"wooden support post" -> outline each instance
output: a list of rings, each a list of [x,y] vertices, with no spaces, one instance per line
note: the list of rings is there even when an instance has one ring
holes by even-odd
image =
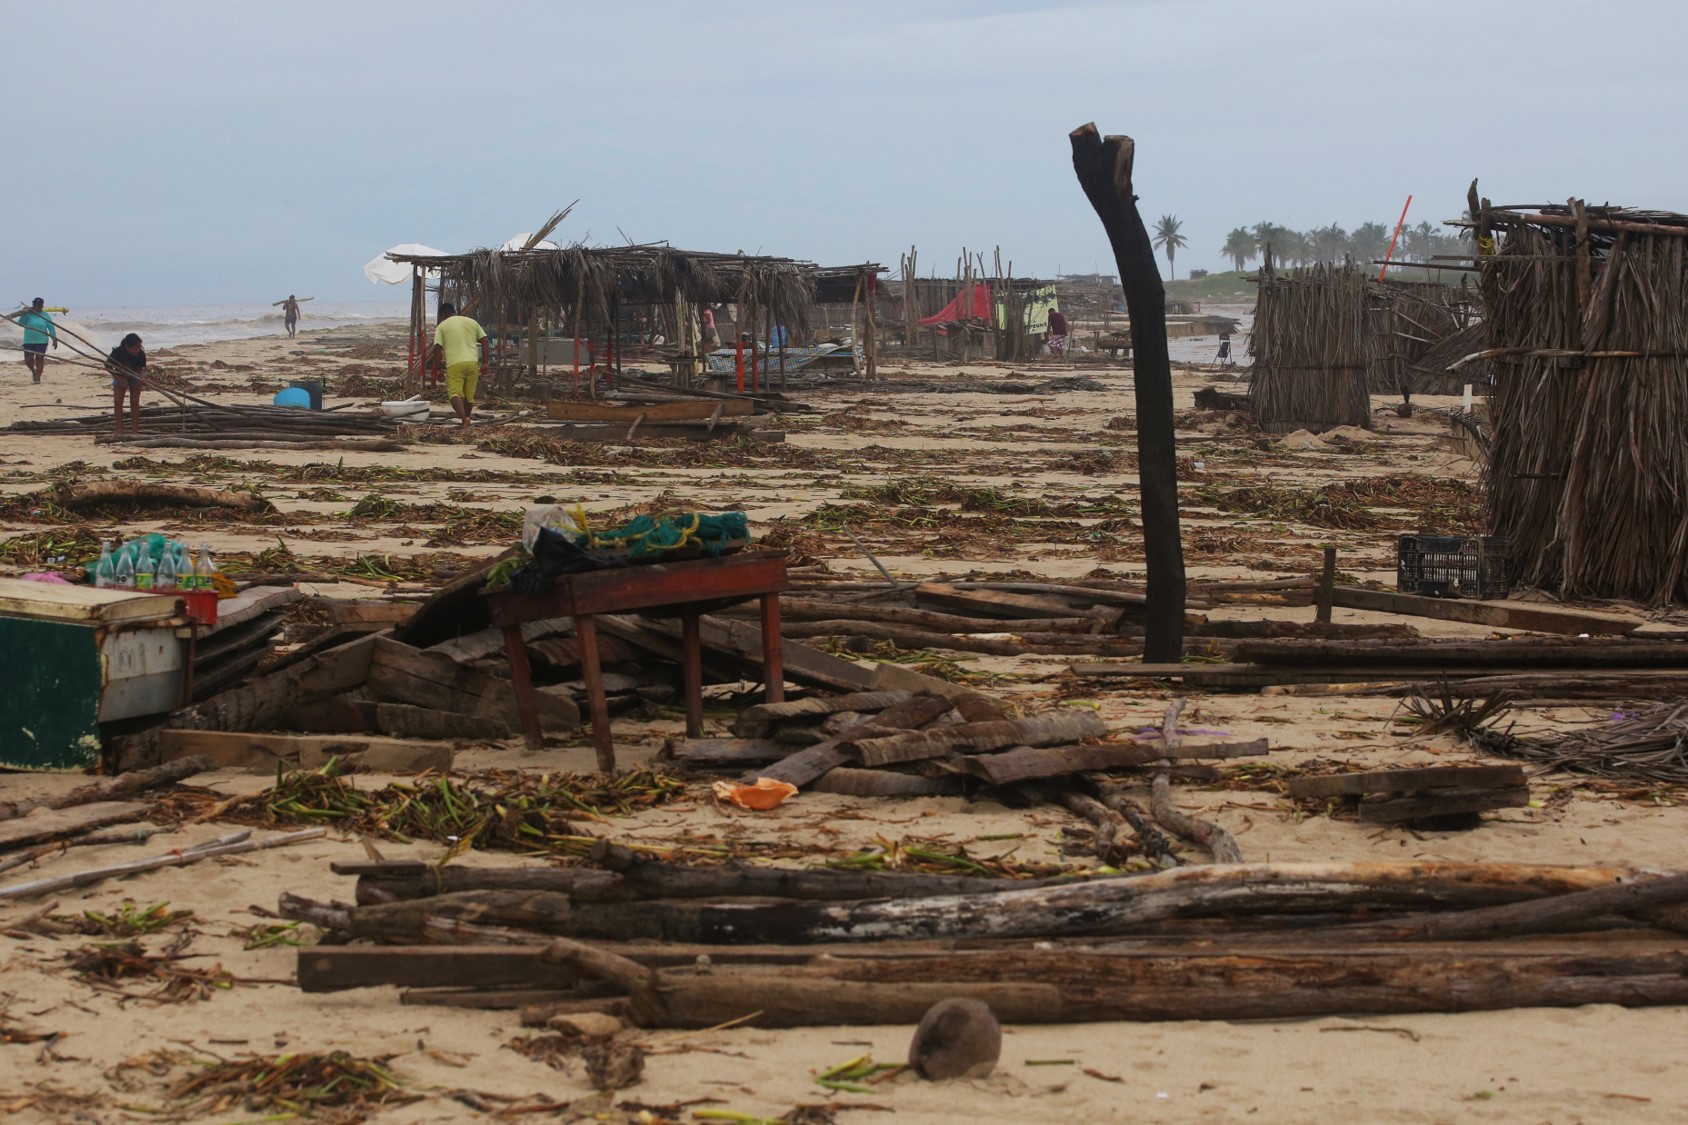
[[[695,609],[687,609],[682,614],[683,687],[687,736],[691,738],[701,737],[702,732],[702,663],[699,615]]]
[[[1165,321],[1165,294],[1150,238],[1138,211],[1132,182],[1134,143],[1128,136],[1101,137],[1093,124],[1086,124],[1069,134],[1075,173],[1108,236],[1117,263],[1130,317],[1147,587],[1145,662],[1175,662],[1181,660],[1186,584],[1180,536],[1171,372]]]
[[[596,624],[592,615],[577,615],[575,622],[580,662],[589,700],[589,707],[598,767],[603,772],[613,772],[616,767],[613,738],[601,669]]]
[[[543,735],[532,683],[530,667],[520,625],[509,625],[504,629],[507,659],[511,667],[513,688],[520,722],[528,750],[535,752],[543,750]]]
[[[763,594],[761,601],[761,621],[763,640],[764,666],[766,688],[765,695],[766,703],[783,702],[783,650],[780,617],[780,598],[777,593]]]
[[[1331,622],[1336,569],[1337,547],[1327,545],[1323,550],[1323,568],[1317,592],[1316,622],[1327,624]]]

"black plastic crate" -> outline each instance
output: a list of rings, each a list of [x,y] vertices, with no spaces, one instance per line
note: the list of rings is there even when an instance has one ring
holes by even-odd
[[[1400,592],[1426,596],[1483,599],[1504,597],[1510,588],[1507,579],[1508,551],[1506,541],[1499,537],[1473,537],[1402,535],[1398,544],[1397,588]]]

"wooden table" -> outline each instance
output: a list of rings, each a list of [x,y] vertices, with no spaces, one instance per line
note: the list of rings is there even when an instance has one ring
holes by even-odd
[[[767,702],[783,701],[783,672],[778,595],[788,587],[787,556],[780,552],[756,551],[690,561],[620,567],[559,577],[552,589],[535,598],[509,592],[487,595],[492,624],[503,628],[522,728],[529,749],[541,749],[543,740],[526,649],[521,634],[522,623],[567,616],[574,619],[599,768],[607,772],[615,768],[614,749],[601,671],[594,615],[636,611],[653,616],[678,616],[682,623],[682,656],[687,735],[694,738],[702,733],[702,661],[699,616],[753,598],[760,598]]]

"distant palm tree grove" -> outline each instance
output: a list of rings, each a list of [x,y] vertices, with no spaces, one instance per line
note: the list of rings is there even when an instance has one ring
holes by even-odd
[[[1374,222],[1363,223],[1349,232],[1336,223],[1302,232],[1268,222],[1259,222],[1250,227],[1233,228],[1220,251],[1240,271],[1268,248],[1276,266],[1302,266],[1318,263],[1333,263],[1348,259],[1365,265],[1383,257],[1388,249],[1391,226]],[[1460,255],[1469,253],[1469,245],[1462,236],[1445,233],[1427,221],[1403,228],[1394,255],[1395,262],[1422,261],[1438,255]]]

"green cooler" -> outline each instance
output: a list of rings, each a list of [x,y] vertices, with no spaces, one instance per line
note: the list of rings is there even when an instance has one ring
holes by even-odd
[[[4,652],[5,682],[0,694],[0,766],[33,769],[83,769],[100,761],[102,726],[167,713],[182,706],[189,681],[193,632],[178,596],[0,578],[0,652]]]

